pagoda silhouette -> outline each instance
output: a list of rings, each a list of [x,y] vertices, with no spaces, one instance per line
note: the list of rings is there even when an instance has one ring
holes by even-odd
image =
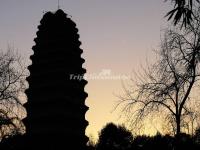
[[[80,47],[81,43],[79,40],[78,30],[75,23],[60,9],[55,12],[46,12],[40,22],[41,23],[38,27],[37,37],[34,40],[36,44],[32,47],[34,54],[29,58],[32,60],[32,64],[28,68],[30,75],[27,79],[29,87],[26,91],[28,101],[25,105],[27,112],[27,117],[24,121],[26,128],[26,136],[25,134],[26,141],[24,144],[27,150],[37,149],[48,150],[85,150],[88,138],[85,134],[85,130],[88,124],[88,123],[85,119],[85,114],[88,108],[85,104],[85,100],[88,95],[84,92],[84,88],[87,83],[87,81],[83,79],[71,78],[74,76],[83,76],[86,71],[82,66],[84,59],[80,57],[83,51]]]

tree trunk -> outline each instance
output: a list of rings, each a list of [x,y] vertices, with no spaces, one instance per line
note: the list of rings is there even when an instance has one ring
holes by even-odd
[[[191,128],[192,131],[191,133],[193,138],[194,134],[194,132],[193,134],[194,128],[194,119],[192,119],[192,126],[191,124],[192,128],[191,126],[192,130]]]
[[[180,115],[177,115],[176,118],[176,127],[177,125],[176,130],[176,136],[179,136],[181,131],[180,128]]]
[[[181,135],[180,123],[181,123],[180,119],[180,115],[177,115],[176,118],[176,129],[175,142],[175,150],[179,150],[180,142],[180,137],[181,139],[180,133]]]

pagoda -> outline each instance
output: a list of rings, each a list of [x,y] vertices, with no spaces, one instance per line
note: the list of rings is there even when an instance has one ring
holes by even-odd
[[[40,22],[41,23],[38,27],[37,37],[33,40],[37,43],[33,47],[34,54],[29,58],[32,60],[32,64],[28,68],[30,75],[27,79],[29,87],[26,91],[28,101],[25,105],[27,112],[27,117],[24,121],[26,128],[26,149],[31,150],[41,149],[44,150],[85,150],[88,138],[85,134],[85,130],[88,124],[88,123],[85,119],[85,114],[88,108],[85,104],[85,100],[88,95],[84,92],[84,88],[87,83],[87,81],[81,78],[73,78],[73,76],[82,76],[87,72],[82,66],[84,59],[80,57],[83,51],[80,47],[81,43],[79,40],[78,30],[75,23],[60,9],[55,12],[46,12]]]

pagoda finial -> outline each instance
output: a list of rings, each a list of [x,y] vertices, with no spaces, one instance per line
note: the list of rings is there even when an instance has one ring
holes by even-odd
[[[60,9],[60,1],[58,0],[58,9]]]

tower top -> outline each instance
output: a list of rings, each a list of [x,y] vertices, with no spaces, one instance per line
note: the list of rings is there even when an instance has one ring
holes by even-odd
[[[58,0],[58,11],[60,8],[60,0]]]

